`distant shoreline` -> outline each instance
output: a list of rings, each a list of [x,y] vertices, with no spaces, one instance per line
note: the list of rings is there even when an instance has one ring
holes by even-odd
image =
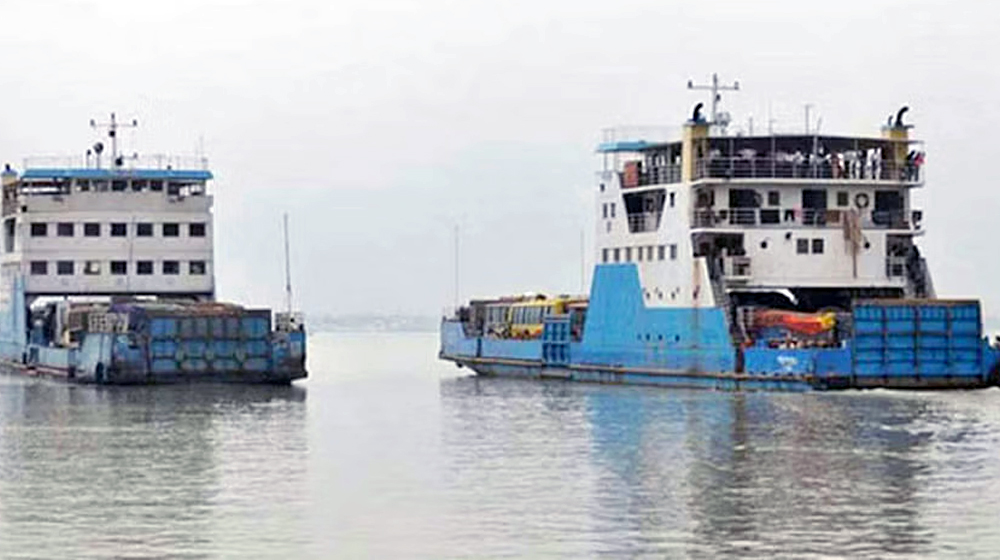
[[[409,315],[348,315],[342,316],[320,315],[307,315],[306,328],[313,332],[367,332],[374,333],[378,332],[393,333],[430,333],[437,332],[440,320],[431,316]]]

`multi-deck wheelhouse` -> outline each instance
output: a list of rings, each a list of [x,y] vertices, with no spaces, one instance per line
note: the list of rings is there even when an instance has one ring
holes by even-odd
[[[834,136],[814,134],[750,136],[711,134],[719,128],[699,119],[686,123],[680,141],[650,142],[638,139],[615,139],[600,145],[603,162],[598,184],[597,263],[636,263],[647,305],[678,307],[714,305],[763,303],[807,311],[828,307],[848,308],[852,299],[863,297],[933,297],[932,281],[913,239],[923,233],[921,210],[911,208],[910,192],[923,184],[923,153],[918,142],[911,139],[901,114],[876,137]]]
[[[104,168],[67,165],[60,167],[41,167],[30,159],[22,176],[8,170],[3,180],[3,268],[22,273],[26,296],[129,296],[142,295],[209,300],[214,297],[211,197],[207,191],[207,183],[212,177],[203,160],[180,169],[166,163],[157,167],[119,166]]]

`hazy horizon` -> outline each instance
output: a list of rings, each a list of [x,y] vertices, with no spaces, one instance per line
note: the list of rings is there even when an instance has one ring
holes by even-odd
[[[602,128],[620,125],[679,126],[705,94],[684,89],[688,79],[704,82],[716,71],[724,81],[740,80],[742,92],[724,95],[723,105],[740,125],[751,115],[760,131],[771,114],[783,128],[802,127],[805,102],[825,132],[877,134],[887,115],[908,104],[916,136],[926,141],[928,185],[915,194],[914,207],[925,209],[926,237],[919,239],[940,296],[982,298],[988,315],[1000,316],[1000,291],[994,287],[1000,264],[978,250],[1000,207],[990,182],[993,151],[987,131],[998,119],[994,94],[1000,92],[1000,72],[990,59],[997,46],[997,11],[987,4],[871,1],[815,6],[798,2],[573,2],[543,0],[529,4],[451,1],[237,2],[187,0],[163,3],[14,0],[0,42],[7,85],[2,91],[0,158],[20,168],[23,157],[82,153],[97,137],[87,124],[111,113],[140,120],[140,129],[122,134],[128,152],[193,154],[202,145],[215,173],[216,279],[220,298],[256,305],[282,305],[284,287],[281,214],[290,213],[296,307],[315,313],[435,314],[454,301],[454,228],[460,227],[460,297],[530,291],[580,291],[580,235],[585,232],[587,279],[592,265],[594,148]]]

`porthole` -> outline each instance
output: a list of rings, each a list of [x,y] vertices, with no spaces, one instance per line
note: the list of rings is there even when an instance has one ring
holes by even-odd
[[[680,337],[679,335],[675,335],[674,340],[675,342],[679,342],[680,341]]]
[[[760,243],[761,250],[762,249],[767,249],[768,244],[766,240],[765,240]]]

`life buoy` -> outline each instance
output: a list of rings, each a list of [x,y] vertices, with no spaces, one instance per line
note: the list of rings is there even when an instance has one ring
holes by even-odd
[[[858,193],[855,197],[855,204],[857,208],[862,209],[867,208],[869,204],[869,197],[867,193]]]

